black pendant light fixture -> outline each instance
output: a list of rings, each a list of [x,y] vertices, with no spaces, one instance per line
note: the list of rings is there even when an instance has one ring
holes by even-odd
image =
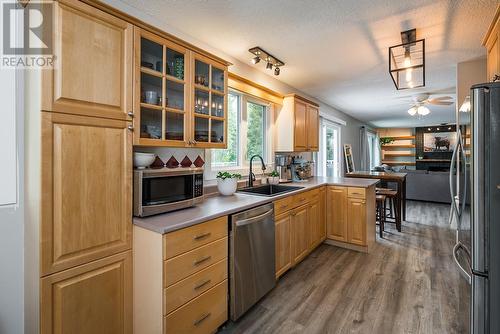
[[[397,90],[416,88],[425,86],[425,39],[416,40],[416,29],[401,32],[401,44],[389,47],[389,72]]]
[[[286,64],[285,63],[269,53],[261,48],[257,46],[250,49],[248,51],[253,54],[251,61],[253,64],[257,64],[262,60],[266,62],[266,69],[271,70],[274,68],[274,73],[277,77],[280,73],[280,67],[284,66]]]

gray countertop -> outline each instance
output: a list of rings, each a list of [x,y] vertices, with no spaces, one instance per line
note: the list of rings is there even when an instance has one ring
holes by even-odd
[[[314,177],[306,182],[289,183],[289,185],[300,186],[305,188],[298,190],[285,193],[271,197],[240,193],[236,193],[231,196],[215,196],[206,198],[202,203],[193,207],[163,214],[143,218],[137,217],[133,217],[133,224],[152,231],[163,234],[194,225],[222,216],[228,215],[267,203],[324,185],[332,185],[367,188],[375,185],[379,181],[375,179],[347,178],[336,178]]]

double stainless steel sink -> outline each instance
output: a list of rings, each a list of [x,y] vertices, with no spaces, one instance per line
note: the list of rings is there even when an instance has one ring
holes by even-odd
[[[305,187],[298,186],[276,185],[265,184],[265,185],[250,187],[242,188],[237,190],[238,192],[252,194],[262,196],[272,197],[280,194],[297,190],[304,188]]]

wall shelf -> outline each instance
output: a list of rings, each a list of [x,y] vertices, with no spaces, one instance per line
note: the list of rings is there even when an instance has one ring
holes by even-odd
[[[415,136],[413,135],[407,135],[403,136],[392,136],[380,137],[383,138],[390,138],[396,140],[414,140],[415,138]]]
[[[392,145],[388,144],[390,145],[382,145],[381,147],[384,149],[401,148],[415,148],[415,144],[410,144]]]
[[[398,152],[386,152],[385,151],[384,156],[399,157],[415,157],[415,155],[414,153]]]
[[[398,161],[392,161],[384,160],[383,159],[382,164],[385,164],[395,166],[415,166],[416,164],[416,162]]]

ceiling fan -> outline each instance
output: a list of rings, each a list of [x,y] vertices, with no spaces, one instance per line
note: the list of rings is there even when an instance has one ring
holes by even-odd
[[[413,96],[410,102],[411,107],[407,112],[412,116],[418,115],[423,116],[428,115],[430,112],[429,108],[426,107],[426,105],[450,105],[454,103],[452,96],[441,96],[430,99],[431,93],[422,93],[417,95]]]

